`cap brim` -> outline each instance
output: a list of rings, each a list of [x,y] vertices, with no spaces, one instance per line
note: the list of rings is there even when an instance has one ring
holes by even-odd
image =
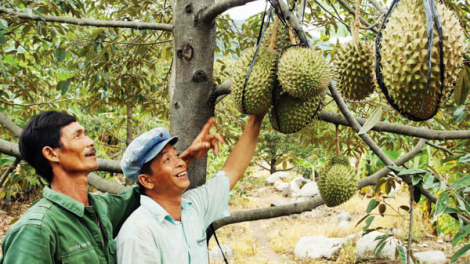
[[[151,150],[147,156],[144,161],[144,164],[150,161],[154,158],[163,150],[165,146],[169,144],[173,145],[177,143],[178,139],[178,137],[172,137],[158,144]]]

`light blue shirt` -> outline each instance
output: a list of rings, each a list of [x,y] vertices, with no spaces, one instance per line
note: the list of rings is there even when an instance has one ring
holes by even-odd
[[[141,205],[125,222],[115,240],[117,260],[117,264],[146,264],[150,263],[173,264],[203,264],[208,263],[208,254],[205,231],[213,221],[230,215],[228,207],[230,188],[228,179],[223,171],[219,171],[217,174],[200,187],[185,192],[182,197],[182,210],[181,221],[176,221],[156,202],[147,196],[141,195]]]

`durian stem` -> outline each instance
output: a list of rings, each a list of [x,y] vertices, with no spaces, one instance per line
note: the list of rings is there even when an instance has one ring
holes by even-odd
[[[290,37],[290,41],[292,45],[295,45],[296,43],[295,37],[291,29],[288,29],[289,37]]]
[[[357,51],[359,51],[358,44],[359,37],[360,21],[360,8],[361,0],[356,0],[356,11],[355,20],[353,24],[352,31],[353,36],[353,41]]]
[[[276,15],[273,25],[272,33],[271,35],[269,49],[274,50],[274,49],[276,45],[277,35],[278,29],[279,19]]]
[[[339,156],[341,155],[340,147],[339,138],[339,125],[336,125],[335,137],[336,149],[336,155]]]

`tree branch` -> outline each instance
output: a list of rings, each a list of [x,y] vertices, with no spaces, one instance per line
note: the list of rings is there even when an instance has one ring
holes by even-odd
[[[3,113],[0,113],[0,124],[13,133],[16,137],[20,137],[21,133],[22,133],[22,129],[5,116]]]
[[[416,137],[431,140],[440,140],[463,139],[470,139],[470,130],[456,131],[434,130],[427,129],[404,125],[385,122],[379,122],[371,129],[378,132],[386,132],[408,136]],[[330,123],[337,124],[345,126],[351,126],[347,120],[343,115],[323,110],[318,117],[319,120],[325,121]],[[367,119],[363,118],[355,117],[355,119],[361,126],[365,123]]]
[[[214,228],[217,229],[226,225],[248,221],[267,219],[301,213],[307,211],[313,210],[324,203],[321,197],[317,197],[310,200],[293,204],[259,209],[248,210],[232,213],[229,217],[223,218],[215,222],[214,223]],[[366,186],[376,185],[379,179],[387,175],[390,171],[389,167],[385,167],[372,175],[360,180],[358,184],[358,190]],[[420,153],[426,141],[422,139],[418,143],[410,152],[402,156],[395,161],[395,164],[400,165],[404,164],[415,156]]]
[[[112,194],[118,194],[131,187],[126,187],[120,184],[109,181],[93,173],[89,173],[88,176],[88,183],[95,188],[101,191],[105,191]]]
[[[257,1],[255,0],[224,0],[226,1],[221,1],[217,2],[210,6],[206,9],[202,10],[203,11],[198,14],[198,21],[200,21],[204,23],[209,23],[211,22],[219,15],[231,8],[244,5],[250,2]]]
[[[102,171],[118,173],[122,173],[121,167],[120,166],[120,162],[115,160],[99,159],[97,159],[98,164],[99,166],[97,170],[98,171]],[[0,153],[1,153],[19,158],[21,158],[21,153],[20,155],[18,144],[13,143],[5,140],[0,139]]]
[[[17,12],[13,9],[5,8],[0,8],[0,13],[8,14],[22,19],[39,21],[72,24],[80,26],[108,27],[115,28],[129,28],[141,30],[150,29],[148,30],[153,30],[172,31],[173,26],[168,24],[141,22],[117,21],[107,21],[92,19],[80,19],[68,17],[54,16],[45,16],[31,15],[23,13]]]

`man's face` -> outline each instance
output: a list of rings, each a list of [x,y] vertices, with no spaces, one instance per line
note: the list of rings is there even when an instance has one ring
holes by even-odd
[[[168,144],[152,161],[151,165],[152,175],[151,177],[154,182],[155,187],[154,190],[158,192],[160,191],[164,192],[168,191],[172,193],[182,193],[189,187],[190,183],[187,174],[186,167],[186,163],[179,157],[178,153],[172,144]]]
[[[88,173],[98,168],[96,157],[96,151],[94,148],[94,141],[87,136],[83,127],[78,122],[73,122],[61,129],[61,136],[60,140],[63,146],[55,149],[59,159],[59,163],[63,170],[72,173]]]

